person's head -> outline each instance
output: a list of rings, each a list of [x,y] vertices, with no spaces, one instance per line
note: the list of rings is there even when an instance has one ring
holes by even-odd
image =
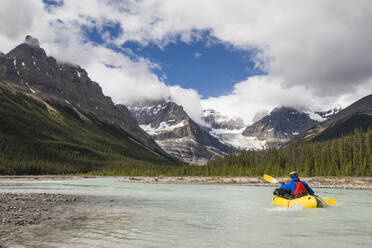
[[[297,177],[298,177],[298,176],[297,172],[294,171],[289,174],[289,175],[291,179],[293,179]]]

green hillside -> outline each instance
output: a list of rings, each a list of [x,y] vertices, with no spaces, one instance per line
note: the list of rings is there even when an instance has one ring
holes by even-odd
[[[353,133],[355,129],[361,128],[365,131],[372,128],[372,95],[369,95],[360,99],[331,117],[325,121],[318,124],[304,132],[298,135],[283,146],[291,146],[300,145],[308,142],[321,141],[325,141],[337,138],[341,138],[342,136],[349,135]]]
[[[95,170],[103,170],[107,168],[115,168],[124,171],[131,168],[153,167],[157,165],[175,165],[176,161],[153,152],[136,142],[124,131],[113,126],[99,121],[92,115],[86,114],[80,115],[74,110],[68,107],[50,103],[46,103],[20,93],[13,93],[6,89],[0,87],[0,174],[14,174],[18,175],[27,174],[60,174],[85,173]]]
[[[372,116],[368,114],[356,114],[342,122],[338,122],[333,125],[333,126],[326,129],[322,132],[313,138],[313,141],[323,141],[327,140],[341,137],[343,135],[347,135],[353,133],[356,127],[357,128],[361,128],[365,131],[369,130],[368,129],[372,128]]]

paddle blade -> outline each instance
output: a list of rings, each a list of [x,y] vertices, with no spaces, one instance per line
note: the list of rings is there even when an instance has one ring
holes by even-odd
[[[264,180],[271,183],[277,183],[278,181],[274,178],[266,174],[264,174]]]
[[[322,197],[321,199],[328,205],[335,205],[337,204],[337,200],[333,198],[329,197]]]

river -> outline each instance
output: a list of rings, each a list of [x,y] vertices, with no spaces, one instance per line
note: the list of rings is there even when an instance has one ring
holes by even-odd
[[[85,178],[83,179],[53,180],[1,180],[0,192],[38,192],[72,194],[90,197],[89,204],[83,205],[81,212],[87,211],[86,217],[54,226],[48,226],[46,230],[36,230],[14,244],[14,247],[67,247],[71,248],[100,247],[207,247],[320,247],[370,247],[372,242],[372,190],[314,189],[319,196],[330,196],[336,198],[339,202],[337,206],[318,209],[290,209],[278,208],[271,205],[272,187],[237,186],[233,185],[183,185],[128,183],[121,182],[119,178]]]

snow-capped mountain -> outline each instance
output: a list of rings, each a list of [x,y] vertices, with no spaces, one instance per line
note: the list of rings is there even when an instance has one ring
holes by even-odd
[[[238,117],[228,117],[223,115],[219,112],[215,110],[211,109],[206,109],[208,110],[203,110],[203,115],[202,119],[211,126],[212,129],[223,129],[234,130],[241,129],[245,127],[244,121],[242,118]]]
[[[335,109],[321,112],[303,111],[288,107],[280,107],[273,110],[267,115],[255,123],[249,126],[243,131],[242,135],[248,138],[255,138],[264,143],[264,147],[276,147],[280,146],[294,137],[313,127],[317,124],[326,120],[341,109]]]
[[[314,112],[315,114],[319,115],[322,119],[319,121],[322,122],[330,118],[341,111],[342,110],[341,106],[337,107],[336,107],[332,109],[324,111],[320,111]]]
[[[199,164],[204,164],[208,161],[219,156],[235,152],[236,150],[232,147],[222,143],[215,137],[209,134],[208,130],[195,122],[187,115],[182,106],[170,101],[159,101],[157,102],[149,102],[133,105],[129,107],[132,116],[136,118],[141,128],[154,138],[157,143],[165,150],[172,155],[188,163]]]
[[[242,133],[246,126],[242,118],[238,117],[230,117],[226,116],[215,110],[211,109],[203,110],[203,115],[202,119],[209,125],[208,129],[210,134],[218,139],[223,143],[241,150],[254,150],[263,149],[266,141],[261,141],[254,137],[246,137],[242,135]]]

